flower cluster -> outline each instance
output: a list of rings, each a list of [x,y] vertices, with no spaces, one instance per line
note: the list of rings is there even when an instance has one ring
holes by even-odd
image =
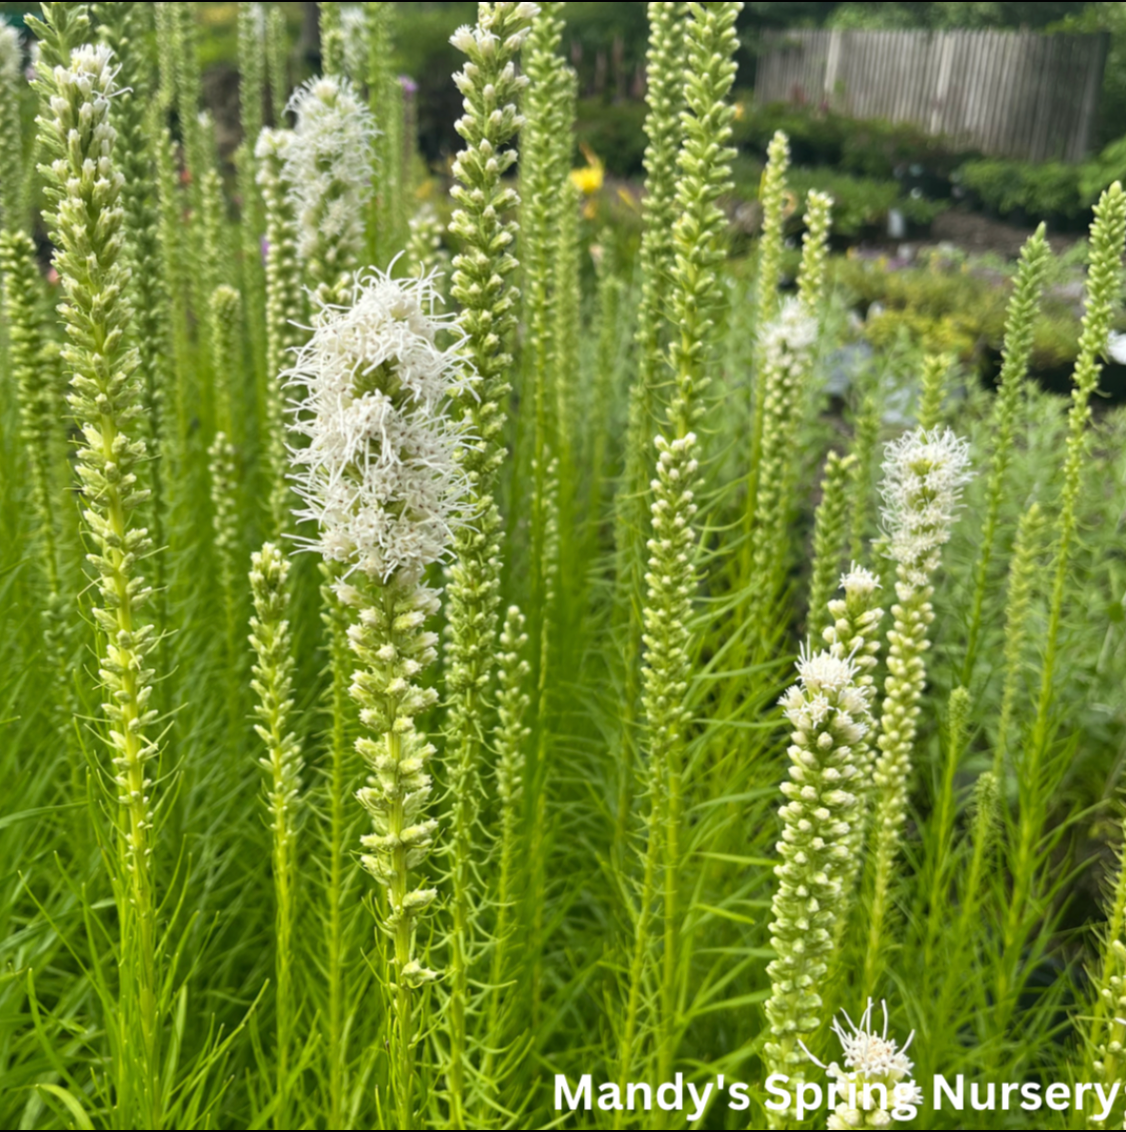
[[[768,373],[782,373],[799,378],[803,376],[818,335],[818,324],[805,305],[799,299],[791,298],[785,301],[777,318],[767,325],[762,334],[762,344],[764,363]]]
[[[318,522],[319,536],[306,542],[329,561],[344,564],[381,583],[397,576],[416,581],[428,565],[444,557],[460,522],[460,507],[467,488],[458,455],[465,442],[465,430],[447,415],[447,402],[468,380],[456,332],[451,347],[441,348],[437,336],[455,329],[447,319],[434,313],[436,294],[431,277],[397,280],[377,271],[355,277],[349,306],[325,306],[314,316],[312,335],[285,376],[288,385],[302,389],[305,395],[294,416],[294,431],[308,438],[308,446],[291,447],[292,483],[306,506],[297,516]]]
[[[799,681],[780,700],[792,732],[790,779],[780,787],[788,801],[779,811],[784,824],[782,838],[777,847],[783,862],[775,870],[780,882],[773,903],[772,943],[778,955],[768,968],[774,990],[766,1008],[774,1039],[765,1048],[773,1069],[791,1075],[802,1062],[795,1039],[818,1028],[822,1001],[818,988],[826,974],[837,922],[843,907],[843,881],[850,858],[849,838],[858,809],[856,752],[869,730],[871,688],[859,683],[857,669],[850,659],[825,651],[815,654],[803,653],[798,665]]]
[[[66,296],[61,308],[70,339],[62,354],[73,375],[67,401],[81,428],[78,471],[87,505],[83,514],[98,551],[89,558],[98,571],[102,606],[93,613],[106,638],[100,674],[107,695],[103,708],[109,721],[119,799],[133,817],[128,848],[132,868],[148,855],[148,836],[152,820],[146,764],[157,755],[157,744],[147,734],[157,716],[150,706],[152,672],[146,666],[157,635],[138,615],[152,595],[137,569],[152,548],[147,530],[136,525],[137,510],[149,499],[138,478],[148,450],[137,435],[141,400],[135,353],[125,345],[131,310],[125,297],[129,274],[121,261],[123,243],[122,176],[112,161],[117,135],[109,117],[117,72],[111,51],[105,46],[82,46],[74,51],[68,67],[41,65],[40,78],[51,114],[40,118],[41,136],[51,164],[42,167],[52,211],[47,216],[57,248],[54,259]]]
[[[356,267],[364,245],[364,220],[371,191],[372,144],[377,131],[371,113],[349,81],[343,77],[321,77],[309,81],[293,93],[287,109],[296,116],[293,139],[286,152],[286,177],[296,196],[300,254],[323,297],[328,297]]]
[[[883,520],[887,537],[889,555],[901,568],[904,580],[919,588],[925,587],[938,565],[940,549],[949,539],[963,486],[970,480],[968,443],[950,431],[917,429],[910,432],[888,446],[883,467],[885,475],[882,491],[884,501]]]
[[[786,299],[778,316],[763,328],[760,341],[762,403],[761,408],[762,444],[755,503],[757,535],[754,556],[756,603],[751,613],[755,617],[765,614],[776,593],[781,566],[784,562],[789,522],[787,502],[793,495],[793,455],[803,393],[811,369],[819,325],[799,299]]]
[[[16,29],[6,24],[0,24],[0,150],[9,156],[9,166],[0,185],[0,220],[6,228],[16,229],[21,221],[22,191],[19,156],[22,150],[20,127],[20,91],[22,83],[22,54],[19,35]]]
[[[670,443],[660,436],[655,440],[658,452],[657,475],[650,485],[654,497],[651,509],[653,537],[648,544],[647,596],[644,613],[646,655],[644,673],[646,715],[650,730],[651,758],[661,764],[683,739],[690,714],[685,704],[690,676],[690,623],[697,582],[694,567],[695,540],[693,522],[698,510],[693,489],[699,468],[696,457],[697,437],[692,433]]]
[[[824,300],[824,291],[829,251],[829,237],[832,220],[833,198],[825,193],[811,190],[807,199],[807,208],[804,220],[805,228],[802,259],[798,282],[800,302],[811,316],[816,316]]]
[[[877,1033],[872,1027],[873,1004],[870,999],[866,1010],[858,1025],[845,1014],[848,1031],[835,1019],[833,1029],[841,1044],[845,1069],[835,1062],[826,1067],[810,1055],[811,1059],[836,1080],[838,1094],[847,1097],[830,1116],[827,1127],[832,1130],[888,1127],[893,1119],[913,1119],[917,1107],[923,1103],[923,1094],[911,1076],[914,1064],[906,1055],[915,1034],[909,1036],[902,1049],[888,1035],[889,1022],[886,1003],[882,1003],[884,1018],[883,1030]]]

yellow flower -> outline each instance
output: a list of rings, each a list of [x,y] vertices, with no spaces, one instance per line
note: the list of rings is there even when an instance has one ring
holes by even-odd
[[[589,197],[600,191],[604,184],[605,174],[604,164],[588,146],[584,144],[580,147],[588,164],[584,167],[572,170],[570,175],[572,183],[584,196]]]

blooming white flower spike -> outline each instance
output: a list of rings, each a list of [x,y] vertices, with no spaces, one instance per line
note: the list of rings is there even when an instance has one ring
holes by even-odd
[[[867,732],[872,688],[858,684],[858,669],[851,658],[826,651],[815,654],[804,648],[798,666],[799,680],[780,701],[792,730],[789,778],[780,788],[787,801],[780,810],[784,830],[777,847],[782,862],[775,869],[779,884],[772,903],[771,941],[777,955],[768,968],[773,990],[766,1009],[773,1039],[764,1047],[771,1071],[793,1076],[802,1063],[796,1040],[815,1031],[821,1023],[821,991],[840,918],[845,910],[845,877],[849,876],[850,856],[856,850],[849,839],[858,817],[856,752]]]
[[[970,480],[968,443],[950,431],[917,429],[907,433],[887,447],[883,468],[885,475],[882,490],[885,505],[882,515],[887,536],[889,556],[901,567],[906,580],[916,587],[925,587],[937,567],[939,550],[948,541],[960,501],[962,488]]]
[[[371,194],[372,143],[377,131],[371,112],[347,78],[323,77],[311,80],[293,93],[287,109],[295,115],[296,123],[286,154],[286,178],[296,195],[300,255],[323,298],[332,297],[358,263],[364,244],[364,217]]]
[[[283,375],[287,385],[305,393],[294,414],[293,431],[308,438],[308,445],[290,448],[294,491],[306,505],[296,516],[318,523],[318,537],[302,540],[326,559],[385,583],[397,575],[416,581],[428,565],[445,557],[460,520],[459,508],[468,487],[457,456],[466,443],[465,430],[447,414],[448,399],[469,380],[455,323],[433,311],[438,296],[431,276],[399,280],[377,271],[355,276],[348,306],[325,306],[314,316],[311,340],[298,351],[295,365]],[[441,334],[450,334],[450,345],[439,345]]]

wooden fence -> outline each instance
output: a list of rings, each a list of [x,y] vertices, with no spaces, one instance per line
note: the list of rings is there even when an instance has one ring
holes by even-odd
[[[766,52],[757,65],[756,102],[785,102],[823,105],[850,117],[914,123],[931,135],[946,135],[958,144],[989,154],[1036,161],[1084,159],[1090,146],[1108,48],[1106,35],[1046,35],[1029,32],[965,31],[834,31],[775,32],[766,38]]]

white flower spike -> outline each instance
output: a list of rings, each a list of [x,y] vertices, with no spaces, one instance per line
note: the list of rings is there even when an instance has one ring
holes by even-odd
[[[296,517],[318,523],[318,537],[301,541],[330,560],[385,584],[395,578],[418,580],[427,566],[444,558],[462,518],[460,508],[468,486],[458,458],[467,441],[464,429],[448,415],[448,399],[470,379],[455,323],[433,311],[438,296],[431,276],[399,280],[377,271],[355,276],[349,305],[323,307],[314,318],[312,336],[282,380],[305,394],[293,409],[293,431],[308,438],[308,445],[290,448],[294,489],[305,505]],[[451,334],[450,345],[442,347],[437,339]]]
[[[887,447],[883,468],[885,475],[882,491],[885,504],[882,515],[889,544],[888,553],[903,569],[908,580],[917,587],[925,587],[937,567],[939,550],[949,539],[964,485],[971,479],[968,443],[950,431],[918,429],[907,433]]]

